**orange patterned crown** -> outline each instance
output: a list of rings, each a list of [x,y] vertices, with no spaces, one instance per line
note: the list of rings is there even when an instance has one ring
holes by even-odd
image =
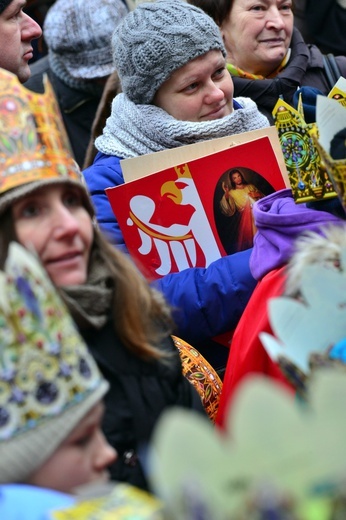
[[[45,94],[34,93],[21,85],[16,76],[0,68],[0,194],[20,185],[39,180],[59,177],[80,180],[80,170],[72,156],[67,136],[55,96],[51,85],[47,77],[44,78]]]

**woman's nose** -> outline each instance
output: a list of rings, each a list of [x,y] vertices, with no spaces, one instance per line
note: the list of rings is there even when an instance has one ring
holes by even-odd
[[[270,9],[269,9],[267,13],[267,19],[266,24],[268,28],[275,28],[276,30],[280,30],[284,28],[285,27],[285,23],[283,18],[280,12],[277,8],[278,7],[274,7]]]
[[[54,232],[56,237],[60,237],[62,235],[74,235],[79,232],[80,226],[78,220],[70,210],[61,203],[54,208],[52,218],[52,232]]]
[[[212,81],[211,81],[207,91],[206,100],[207,103],[210,104],[216,103],[222,101],[224,97],[224,92]]]

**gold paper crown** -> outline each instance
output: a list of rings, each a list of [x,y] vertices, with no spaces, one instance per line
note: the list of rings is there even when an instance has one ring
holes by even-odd
[[[337,101],[344,107],[346,108],[346,92],[342,89],[344,88],[340,88],[339,83],[343,84],[342,77],[340,82],[340,79],[335,86],[332,89],[328,95],[328,97]]]
[[[305,122],[301,106],[296,110],[280,98],[276,104],[273,111],[274,122],[277,129],[284,158],[294,199],[298,203],[337,197],[333,184],[315,141],[314,136],[317,132],[317,128],[315,123],[308,124]]]
[[[0,194],[18,186],[38,180],[59,177],[66,177],[71,179],[80,180],[80,171],[72,156],[67,136],[52,86],[45,75],[44,80],[45,94],[34,93],[21,85],[17,77],[7,71],[0,69]]]

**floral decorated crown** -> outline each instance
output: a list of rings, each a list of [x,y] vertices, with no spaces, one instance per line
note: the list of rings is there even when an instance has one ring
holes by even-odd
[[[94,405],[101,399],[108,387],[86,347],[64,305],[39,262],[17,243],[11,243],[4,271],[0,273],[0,482],[11,482],[22,481],[50,455]]]

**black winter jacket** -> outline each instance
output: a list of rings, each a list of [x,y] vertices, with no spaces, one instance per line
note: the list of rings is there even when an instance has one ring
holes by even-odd
[[[91,129],[102,94],[103,87],[101,85],[97,95],[72,88],[63,82],[54,74],[49,65],[49,57],[47,56],[34,63],[31,67],[31,76],[24,86],[29,89],[40,94],[44,92],[43,79],[44,74],[47,74],[49,79],[52,84],[59,106],[75,160],[82,169],[91,134]]]
[[[162,412],[171,406],[180,406],[196,410],[205,414],[199,395],[194,388],[182,374],[182,369],[179,354],[169,335],[161,344],[163,349],[171,354],[165,361],[153,361],[147,362],[135,355],[119,341],[116,335],[111,320],[101,330],[91,329],[80,331],[101,371],[110,384],[110,389],[104,398],[105,406],[105,414],[103,424],[103,430],[108,441],[118,452],[119,458],[110,469],[112,480],[124,481],[145,489],[150,489],[145,475],[145,452],[156,422]]]

